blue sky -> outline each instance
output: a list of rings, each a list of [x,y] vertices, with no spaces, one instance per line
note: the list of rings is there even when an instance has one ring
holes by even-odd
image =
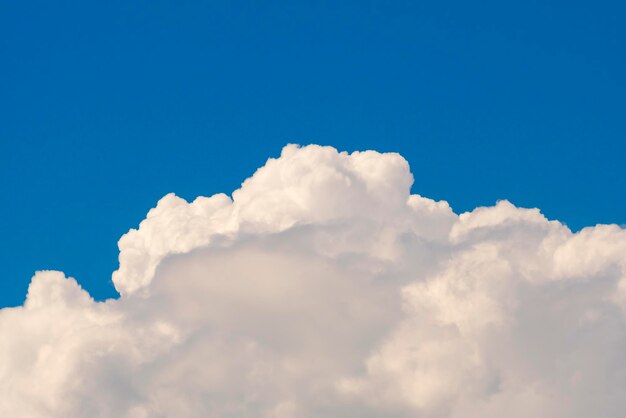
[[[232,191],[270,156],[276,156],[288,142],[329,144],[343,150],[399,151],[410,163],[415,177],[414,193],[447,200],[458,213],[505,198],[520,206],[539,207],[550,218],[559,219],[574,229],[598,223],[626,223],[626,175],[622,164],[626,150],[626,7],[620,2],[429,2],[371,0],[359,2],[190,2],[64,2],[0,2],[0,215],[2,279],[0,285],[0,307],[22,303],[31,274],[37,269],[60,269],[73,276],[97,299],[116,296],[109,274],[117,268],[117,239],[131,227],[135,227],[160,197],[171,191],[185,198]]]

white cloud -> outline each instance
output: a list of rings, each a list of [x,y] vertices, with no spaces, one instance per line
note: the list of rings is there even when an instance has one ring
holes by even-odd
[[[278,159],[271,159],[229,197],[222,194],[188,203],[172,194],[164,197],[141,224],[120,239],[120,269],[112,276],[121,298],[96,303],[79,285],[59,272],[41,271],[33,277],[24,306],[0,310],[0,416],[23,417],[427,417],[534,417],[569,418],[622,415],[626,404],[626,230],[614,225],[598,225],[574,234],[559,222],[547,220],[537,209],[521,209],[505,201],[456,216],[446,202],[437,202],[409,193],[413,179],[406,161],[398,154],[340,153],[329,147],[288,145]]]

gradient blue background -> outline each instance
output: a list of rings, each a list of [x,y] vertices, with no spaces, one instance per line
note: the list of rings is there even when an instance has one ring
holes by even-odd
[[[448,200],[458,213],[505,198],[520,206],[539,207],[548,217],[562,220],[575,230],[594,223],[626,223],[626,176],[623,164],[626,148],[626,8],[622,1],[494,1],[472,2],[365,1],[355,2],[319,1],[172,1],[40,2],[0,0],[0,261],[0,306],[21,304],[32,273],[38,269],[60,269],[73,276],[97,299],[116,296],[109,274],[117,268],[117,239],[140,221],[161,196],[172,191],[185,198],[231,191],[287,142],[329,144],[344,150],[371,149],[400,152],[409,160],[416,180],[413,191],[429,197]]]

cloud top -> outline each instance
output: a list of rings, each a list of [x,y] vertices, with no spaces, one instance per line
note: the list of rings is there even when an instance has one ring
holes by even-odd
[[[0,310],[0,415],[23,417],[378,417],[558,417],[619,416],[626,406],[626,326],[626,230],[614,225],[599,225],[574,233],[561,223],[548,220],[536,209],[522,209],[506,201],[458,215],[445,203],[410,194],[413,179],[407,162],[399,155],[367,151],[348,154],[329,147],[288,145],[229,196],[220,194],[188,202],[170,193],[159,201],[140,225],[120,238],[120,267],[112,276],[121,298],[96,303],[75,280],[55,271],[38,272],[32,280],[24,306]]]

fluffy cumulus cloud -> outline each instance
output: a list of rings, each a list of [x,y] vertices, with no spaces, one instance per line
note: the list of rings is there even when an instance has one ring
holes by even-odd
[[[521,209],[506,201],[458,215],[444,202],[410,194],[413,179],[407,162],[399,155],[367,151],[348,154],[329,147],[288,145],[279,157],[270,160],[232,194],[198,198],[190,203],[172,194],[163,197],[139,226],[120,238],[119,270],[112,277],[121,298],[96,303],[75,280],[53,270],[35,273],[23,306],[0,310],[0,417],[265,417],[389,417],[460,418],[541,417],[562,418],[623,416],[626,403],[626,230],[614,225],[600,225],[572,233],[564,224],[546,219],[537,209]]]

